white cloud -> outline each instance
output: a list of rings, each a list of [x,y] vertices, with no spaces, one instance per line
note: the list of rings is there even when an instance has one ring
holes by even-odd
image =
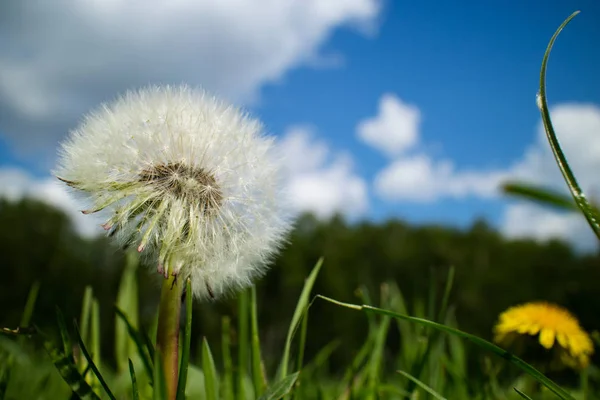
[[[280,143],[280,148],[286,160],[288,173],[288,189],[293,206],[299,211],[309,211],[322,218],[327,218],[338,212],[351,216],[358,216],[367,211],[368,207],[367,183],[352,171],[352,160],[348,154],[337,154],[330,160],[330,149],[325,143],[314,140],[311,130],[305,127],[295,127],[288,130]]]
[[[20,169],[12,168],[4,168],[0,170],[0,196],[12,201],[17,201],[23,198],[31,198],[44,202],[57,208],[65,212],[71,219],[74,224],[75,229],[84,236],[92,237],[104,231],[100,227],[101,221],[97,219],[94,215],[84,215],[79,211],[82,209],[81,204],[77,203],[67,191],[64,185],[53,178],[37,179]]]
[[[9,136],[20,149],[50,146],[74,125],[83,112],[127,89],[151,83],[185,83],[203,86],[232,100],[246,101],[255,97],[259,88],[266,83],[277,81],[291,68],[301,65],[315,65],[320,60],[337,60],[336,56],[321,54],[320,48],[335,29],[348,25],[366,34],[373,31],[382,7],[381,0],[255,0],[171,1],[82,0],[32,1],[9,0],[0,4],[0,132]]]
[[[600,107],[588,104],[562,104],[549,109],[554,128],[571,167],[584,191],[593,195],[595,190],[600,188],[600,117]],[[559,238],[570,241],[579,247],[590,249],[595,247],[597,241],[582,215],[575,213],[566,214],[558,213],[554,210],[531,204],[514,204],[508,206],[501,225],[501,231],[510,237],[520,237],[527,236],[542,240],[553,238]],[[541,121],[538,126],[536,142],[526,150],[523,157],[510,170],[512,178],[568,192],[567,188],[551,151]]]
[[[451,161],[445,160],[437,161],[425,155],[418,155],[407,157],[402,157],[393,162],[377,174],[374,183],[376,193],[386,200],[393,201],[432,202],[444,197],[461,198],[468,196],[491,197],[497,194],[499,184],[506,175],[501,171],[493,172],[463,171],[457,171]]]
[[[393,159],[386,167],[377,173],[374,179],[374,190],[381,198],[390,201],[432,202],[445,197],[460,198],[468,196],[490,197],[497,194],[498,183],[505,177],[504,171],[481,171],[457,170],[451,160],[437,160],[424,153],[411,154],[407,152],[419,146],[421,141],[419,129],[421,113],[417,106],[404,104],[398,97],[392,94],[383,94],[379,102],[378,115],[359,122],[356,128],[357,137],[367,144],[379,150]]]
[[[396,96],[392,94],[384,94],[379,101],[379,109],[377,115],[360,122],[357,127],[357,135],[360,140],[389,156],[397,156],[415,146],[419,139],[419,126],[421,117],[419,109],[413,105],[409,105],[403,102]]]
[[[511,205],[506,209],[501,228],[504,235],[510,238],[532,238],[540,241],[544,241],[552,239],[562,239],[570,242],[578,248],[586,250],[597,248],[598,244],[595,235],[593,234],[583,216],[577,213],[565,213],[531,204],[522,203]]]

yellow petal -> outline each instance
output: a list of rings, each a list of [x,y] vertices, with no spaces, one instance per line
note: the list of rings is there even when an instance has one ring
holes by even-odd
[[[539,336],[539,343],[547,349],[549,349],[553,346],[555,339],[555,334],[553,330],[547,329],[542,329]]]

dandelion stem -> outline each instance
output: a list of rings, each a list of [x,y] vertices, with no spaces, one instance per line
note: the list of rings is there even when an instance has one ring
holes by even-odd
[[[168,400],[175,400],[177,389],[178,375],[179,341],[181,302],[182,289],[183,285],[182,280],[171,274],[163,281],[159,306],[159,315],[157,331],[156,348],[160,351],[161,363],[164,370],[165,381]]]

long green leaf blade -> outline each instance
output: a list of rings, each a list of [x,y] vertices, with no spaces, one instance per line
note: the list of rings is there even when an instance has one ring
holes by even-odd
[[[282,358],[279,369],[279,377],[286,377],[287,373],[293,336],[304,313],[307,308],[309,301],[311,292],[315,282],[323,263],[323,258],[321,257],[316,264],[308,278],[306,280],[289,327],[287,335]]]
[[[389,316],[396,318],[402,319],[461,337],[470,341],[486,350],[496,354],[521,369],[557,395],[562,399],[575,400],[572,396],[563,389],[532,366],[525,362],[525,361],[492,343],[473,335],[464,332],[457,329],[424,319],[400,314],[391,311],[378,308],[367,305],[359,305],[341,302],[321,295],[316,296],[337,305],[359,311]]]
[[[233,364],[231,352],[231,325],[229,317],[225,316],[222,319],[222,352],[224,371],[222,394],[223,400],[234,400],[233,383]]]
[[[578,182],[568,163],[566,158],[562,150],[552,124],[548,108],[546,92],[546,77],[547,65],[550,53],[557,38],[560,33],[567,25],[580,12],[577,11],[572,14],[561,24],[552,37],[544,54],[540,74],[540,86],[537,100],[546,134],[555,159],[575,202],[585,217],[596,236],[600,239],[600,217],[597,212],[588,200],[580,187]]]
[[[52,362],[65,382],[69,385],[75,396],[83,400],[101,400],[93,391],[91,387],[85,380],[78,370],[71,357],[68,356],[61,350],[62,344],[59,348],[53,341],[48,338],[38,329],[37,330],[38,334],[44,338],[43,343],[44,347]]]
[[[527,400],[531,400],[533,399],[518,389],[517,388],[513,388],[516,393],[520,395],[520,397],[521,397]]]
[[[185,292],[186,310],[186,315],[184,331],[184,339],[181,345],[182,347],[178,381],[178,386],[176,398],[178,400],[185,400],[185,392],[186,388],[188,371],[190,354],[191,340],[192,316],[193,299],[191,285],[191,280],[188,278],[186,282]]]
[[[509,195],[526,199],[545,205],[571,211],[577,211],[578,207],[573,200],[572,196],[569,196],[550,189],[522,182],[507,182],[502,185],[502,191]]]
[[[128,318],[122,310],[115,306],[115,311],[117,315],[125,324],[127,328],[129,335],[133,340],[136,345],[138,352],[148,376],[152,383],[153,377],[153,368],[150,360],[152,356],[146,353],[144,345],[145,341],[139,331],[133,327]]]
[[[237,381],[237,400],[246,400],[245,385],[245,380],[247,375],[249,348],[248,350],[249,336],[249,330],[248,326],[249,316],[249,304],[248,291],[244,290],[238,294],[238,360]]]
[[[87,361],[90,367],[98,379],[101,385],[111,400],[116,400],[116,399],[106,382],[102,376],[94,361],[92,357],[89,353],[86,347],[80,334],[79,329],[76,322],[74,323],[76,335],[78,340],[79,346]]]
[[[446,400],[446,399],[430,387],[415,377],[404,371],[398,370],[397,372],[413,382],[418,386],[420,387],[428,393],[432,395],[435,399],[442,400]]]
[[[261,354],[258,324],[257,299],[256,287],[252,285],[251,292],[250,306],[251,316],[250,315],[251,323],[251,335],[252,347],[251,349],[252,371],[255,393],[257,397],[262,395],[264,393],[266,386],[266,379],[264,374]]]
[[[218,381],[216,369],[211,351],[208,342],[204,336],[202,344],[202,367],[204,375],[205,391],[207,400],[218,400]]]
[[[132,362],[130,358],[128,361],[130,374],[132,385],[132,396],[133,400],[139,400],[139,393],[138,389],[136,376],[134,367]]]
[[[266,392],[258,400],[278,400],[285,396],[290,392],[296,381],[299,375],[299,372],[294,372],[296,373],[291,374],[268,388]]]

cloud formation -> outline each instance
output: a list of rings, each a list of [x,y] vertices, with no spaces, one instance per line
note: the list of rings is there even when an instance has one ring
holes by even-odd
[[[538,125],[536,141],[526,149],[521,157],[504,168],[492,170],[468,170],[457,168],[453,160],[439,159],[418,150],[421,146],[419,127],[421,112],[414,106],[408,106],[394,95],[386,94],[381,97],[378,114],[362,121],[357,125],[357,137],[392,160],[377,173],[373,180],[374,192],[383,199],[390,202],[407,202],[430,203],[448,198],[464,198],[469,196],[482,199],[498,198],[500,185],[507,180],[518,180],[555,189],[566,191],[566,186],[549,147],[541,120]],[[554,106],[550,111],[553,123],[564,151],[581,185],[593,198],[600,188],[600,107],[590,104],[567,103]],[[500,221],[500,229],[506,236],[515,238],[530,237],[540,240],[559,238],[570,241],[580,248],[591,249],[596,245],[594,236],[581,215],[574,213],[560,213],[553,209],[525,202],[509,202]]]
[[[358,138],[368,145],[378,150],[391,157],[399,155],[417,144],[419,137],[419,126],[421,117],[419,109],[415,106],[411,105],[405,103],[396,96],[392,94],[385,94],[380,98],[378,113],[375,117],[365,119],[358,124],[357,129]]]
[[[366,182],[353,172],[352,160],[349,154],[337,154],[331,157],[331,151],[327,145],[320,141],[315,141],[313,132],[305,127],[295,127],[288,130],[280,145],[288,166],[288,189],[292,203],[298,211],[309,211],[322,218],[328,218],[338,212],[352,217],[359,216],[368,211],[368,195]]]
[[[55,145],[56,141],[75,125],[82,114],[102,101],[109,101],[125,90],[153,83],[165,83],[199,85],[235,101],[247,101],[257,96],[258,89],[266,83],[277,81],[291,68],[301,65],[317,65],[319,59],[328,59],[327,55],[320,54],[320,48],[334,30],[346,26],[367,33],[375,27],[382,5],[380,0],[268,0],[176,1],[76,0],[34,1],[7,0],[0,5],[0,105],[0,132],[8,136],[19,150],[37,150]]]
[[[432,202],[444,198],[463,198],[468,196],[491,197],[497,194],[498,185],[505,176],[503,171],[458,170],[451,160],[438,160],[422,152],[414,151],[421,143],[420,132],[421,112],[416,106],[407,104],[395,95],[387,93],[380,98],[377,115],[364,119],[357,124],[356,133],[359,140],[376,149],[392,159],[390,163],[375,175],[374,182],[375,193],[383,199],[389,201]]]

